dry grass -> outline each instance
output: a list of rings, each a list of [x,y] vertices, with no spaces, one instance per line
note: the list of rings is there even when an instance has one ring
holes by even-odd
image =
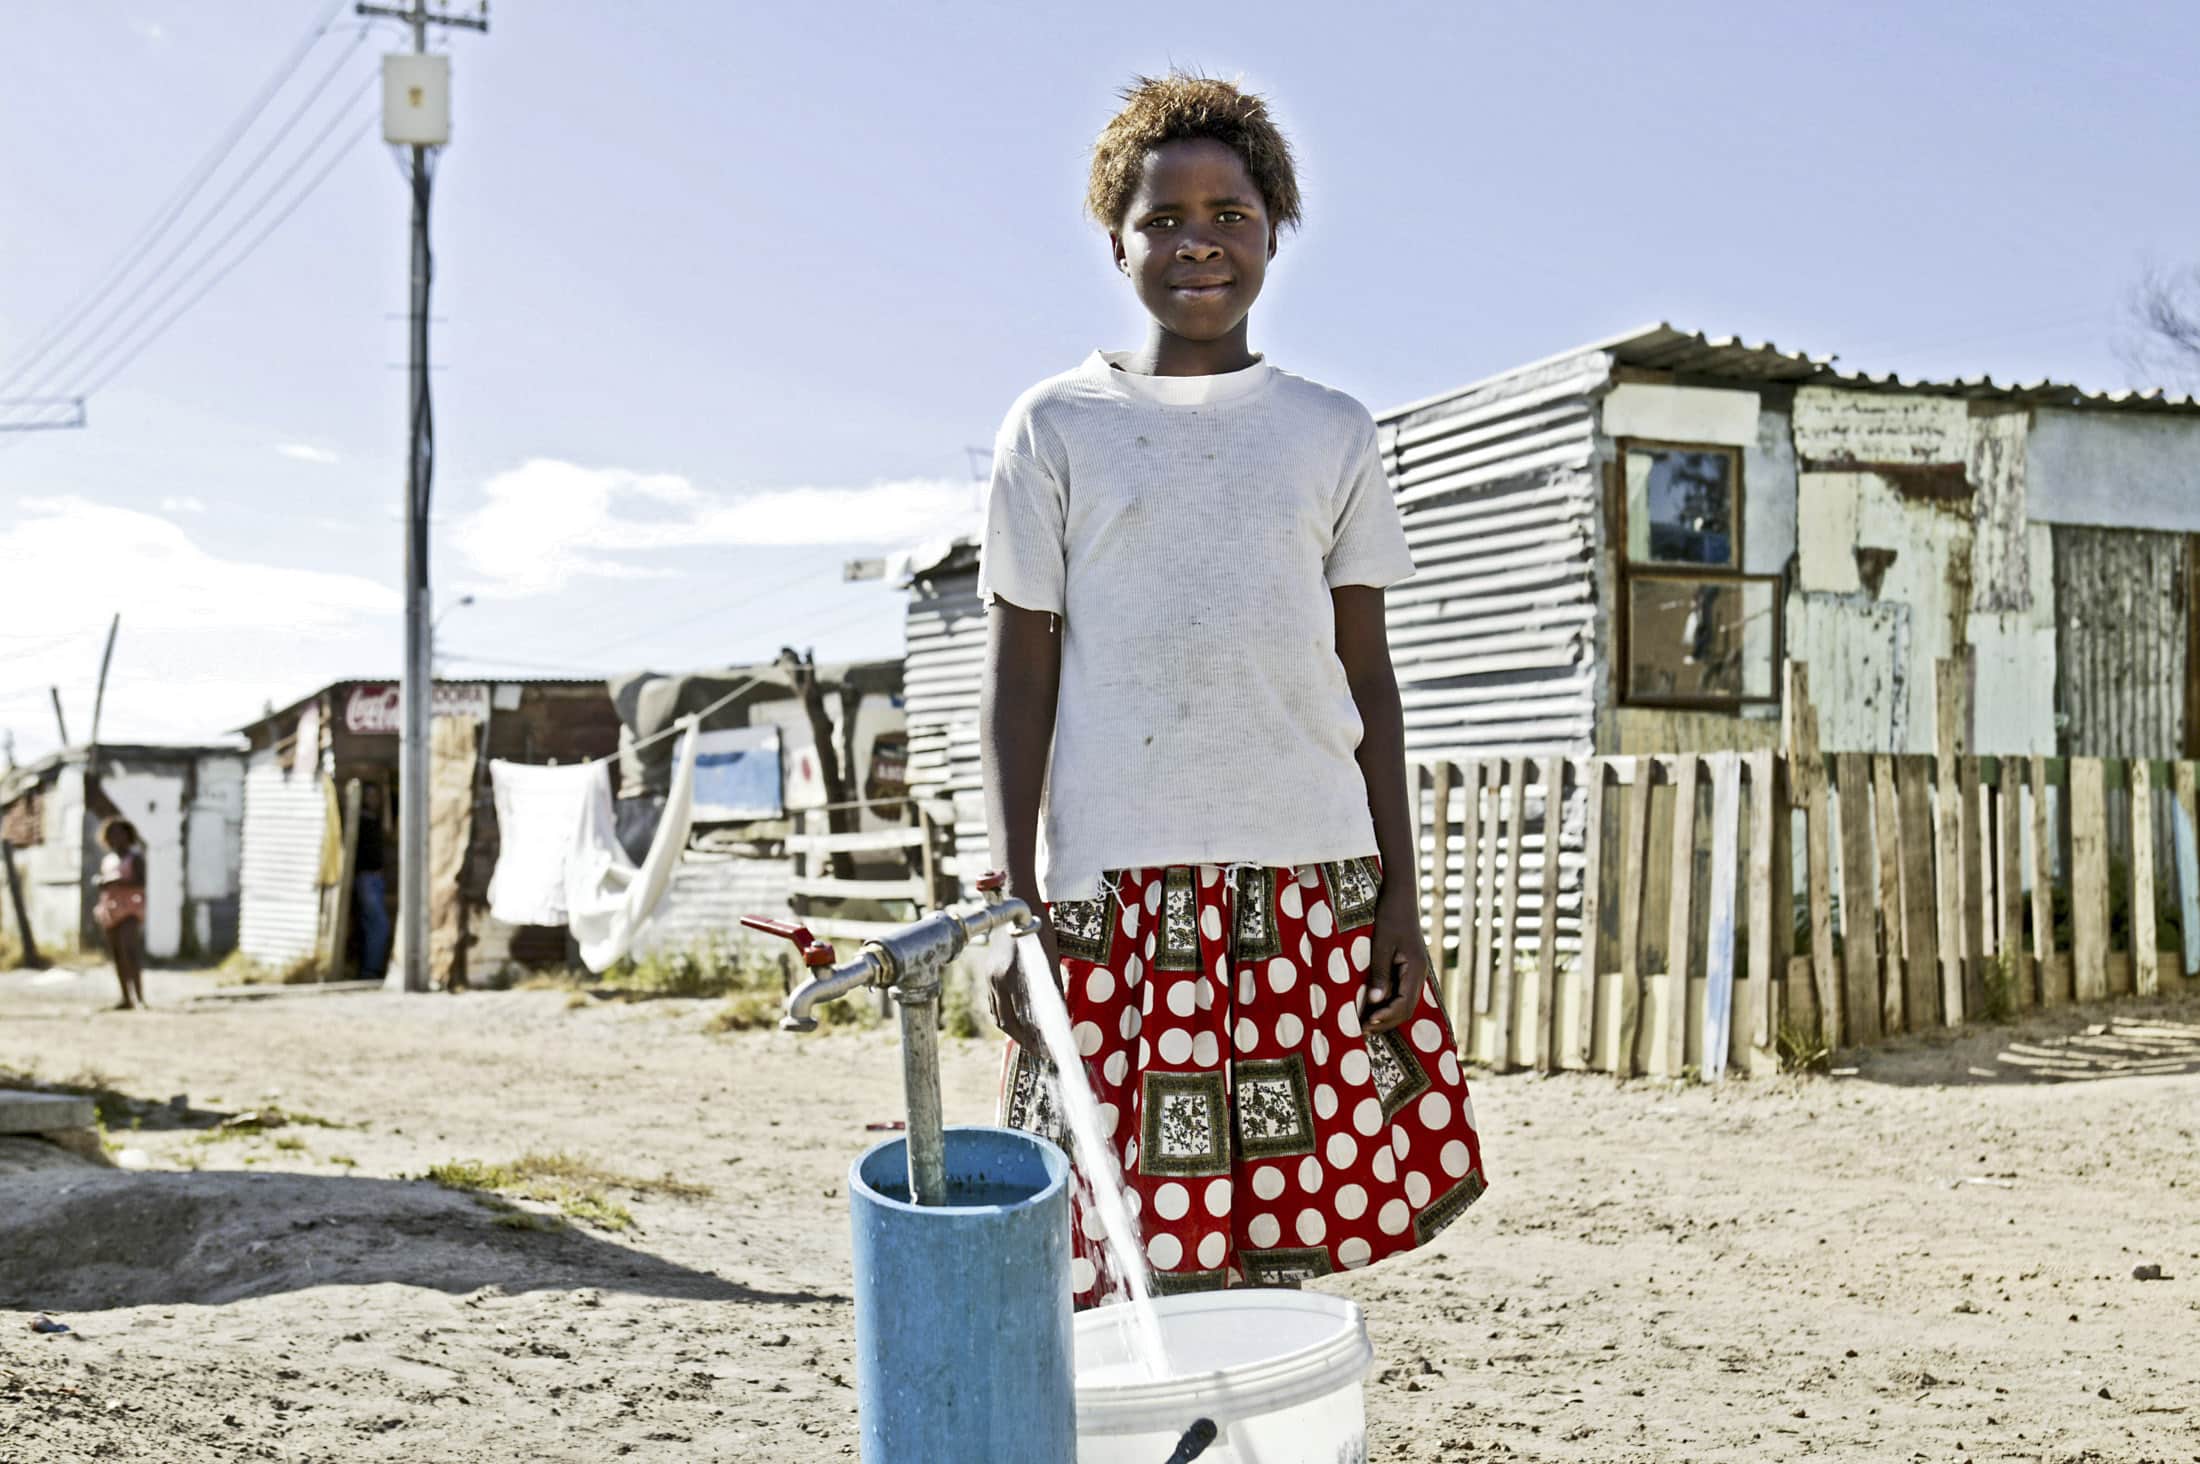
[[[709,1198],[712,1192],[705,1186],[664,1174],[652,1179],[625,1174],[574,1154],[533,1152],[501,1165],[463,1159],[429,1167],[425,1177],[445,1187],[503,1200],[508,1197],[555,1205],[563,1215],[607,1231],[625,1231],[635,1224],[633,1214],[609,1195],[611,1190],[624,1190],[636,1196],[662,1196],[693,1201]],[[513,1220],[514,1228],[543,1228]],[[506,1203],[504,1215],[515,1214]]]

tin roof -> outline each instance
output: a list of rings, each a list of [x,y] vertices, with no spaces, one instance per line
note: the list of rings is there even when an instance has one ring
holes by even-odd
[[[1880,375],[1845,370],[1834,355],[1815,356],[1784,350],[1770,342],[1752,344],[1732,336],[1716,338],[1658,321],[1496,374],[1489,382],[1588,353],[1606,353],[1621,365],[1720,379],[1796,385],[1811,384],[1870,391],[1893,391],[2074,408],[2186,413],[2200,413],[2200,400],[2160,390],[2103,392],[2043,379],[2032,384],[1995,382],[1991,377],[1905,380],[1895,373]],[[1463,394],[1469,387],[1450,390],[1377,414],[1386,419]]]

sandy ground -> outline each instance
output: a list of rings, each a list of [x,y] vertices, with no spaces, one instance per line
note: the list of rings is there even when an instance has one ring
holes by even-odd
[[[875,1121],[899,1117],[897,1054],[887,1033],[707,1035],[708,1003],[568,1004],[558,992],[398,998],[378,994],[221,1001],[207,976],[154,972],[152,1013],[110,1014],[105,972],[71,978],[0,974],[0,1065],[57,1080],[88,1072],[154,1106],[122,1142],[145,1151],[151,1172],[72,1170],[0,1177],[0,1460],[828,1459],[855,1455],[844,1172]],[[2089,1010],[1968,1039],[1891,1047],[1836,1075],[1702,1088],[1580,1077],[1484,1077],[1474,1085],[1494,1188],[1434,1249],[1336,1283],[1366,1306],[1381,1361],[1367,1397],[1376,1460],[2200,1460],[2200,1001]],[[476,1199],[409,1178],[444,1160],[505,1160],[533,1150],[570,1151],[636,1175],[708,1186],[711,1197],[629,1196],[633,1231],[510,1229]],[[984,1120],[995,1068],[988,1044],[946,1044],[949,1120]],[[206,1142],[201,1125],[272,1102],[332,1123]],[[42,1308],[75,1330],[42,1337],[27,1323]]]

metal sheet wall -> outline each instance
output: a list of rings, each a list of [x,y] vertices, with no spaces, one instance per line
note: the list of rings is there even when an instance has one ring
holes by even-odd
[[[2184,750],[2187,659],[2190,655],[2186,535],[2056,524],[2052,529],[2057,625],[2057,708],[2064,718],[2060,751],[2069,756],[2177,758]]]
[[[975,555],[960,553],[912,585],[906,620],[905,699],[910,750],[909,781],[917,797],[952,804],[954,827],[953,855],[942,862],[942,874],[962,880],[964,887],[988,866],[989,850],[978,743],[978,700],[986,646],[986,615],[978,593]]]
[[[1595,549],[1600,496],[1593,395],[1609,380],[1610,358],[1593,352],[1522,370],[1380,419],[1383,449],[1418,572],[1388,596],[1390,641],[1404,703],[1408,754],[1428,758],[1466,758],[1527,752],[1589,753],[1594,735],[1597,607]]]
[[[319,930],[320,892],[317,881],[326,810],[325,795],[311,757],[302,757],[297,771],[285,771],[272,748],[252,753],[247,765],[240,873],[241,897],[239,948],[248,958],[277,968],[313,955]]]
[[[638,956],[655,952],[695,950],[714,945],[729,946],[749,937],[738,922],[743,915],[788,916],[793,861],[783,858],[690,849],[686,850],[656,911],[636,936],[633,953]]]

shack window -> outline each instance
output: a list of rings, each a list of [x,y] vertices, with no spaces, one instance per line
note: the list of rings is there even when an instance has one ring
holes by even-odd
[[[1738,455],[1733,448],[1629,442],[1624,452],[1628,557],[1633,564],[1682,565],[1730,570],[1739,568],[1739,528],[1740,478]]]
[[[1774,699],[1777,658],[1778,580],[1773,577],[1681,576],[1638,574],[1630,576],[1628,588],[1629,651],[1627,684],[1630,700],[1666,704],[1699,705]]]
[[[1620,567],[1625,700],[1639,704],[1715,708],[1777,699],[1780,588],[1778,577],[1742,574],[1740,453],[1728,446],[1626,440],[1620,444],[1620,514],[1625,550]]]

